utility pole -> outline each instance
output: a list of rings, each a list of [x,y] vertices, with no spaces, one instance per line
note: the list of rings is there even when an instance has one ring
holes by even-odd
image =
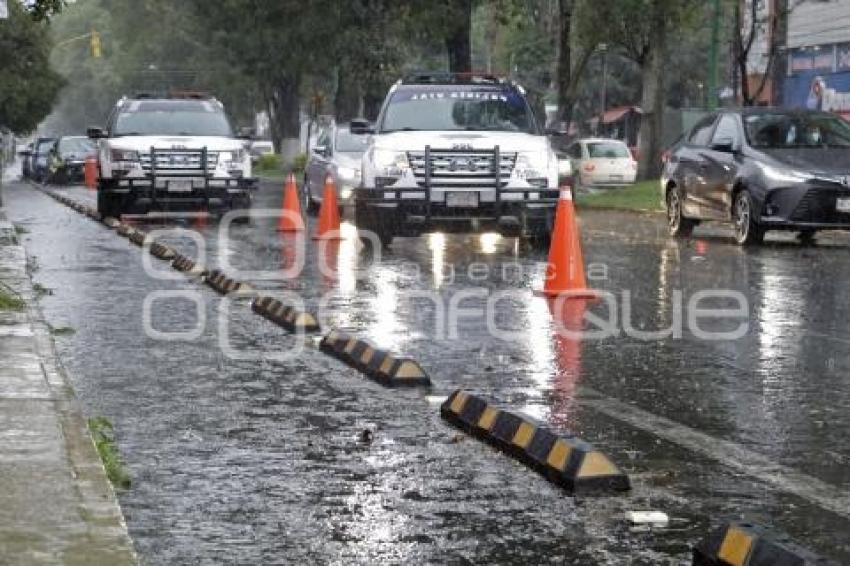
[[[709,70],[707,94],[708,110],[714,110],[717,108],[718,80],[718,66],[720,25],[721,19],[721,0],[713,0],[713,10],[709,59]]]
[[[602,81],[600,97],[601,101],[601,107],[599,119],[597,126],[598,131],[603,125],[603,120],[607,107],[607,96],[608,54],[608,45],[604,43],[598,46],[602,53]]]

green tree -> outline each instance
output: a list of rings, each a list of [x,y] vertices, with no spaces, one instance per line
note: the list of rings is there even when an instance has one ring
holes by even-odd
[[[641,106],[643,115],[638,144],[640,149],[638,176],[644,180],[660,175],[664,111],[666,99],[665,80],[666,76],[665,67],[669,36],[675,30],[693,25],[703,3],[693,0],[596,0],[593,4],[593,15],[582,23],[586,26],[599,26],[606,31],[610,43],[620,46],[625,54],[639,66],[642,78]]]
[[[62,78],[52,70],[49,64],[50,41],[44,25],[33,21],[17,1],[8,2],[10,18],[0,21],[0,124],[17,133],[24,133],[34,130],[40,121],[50,112],[62,83]]]

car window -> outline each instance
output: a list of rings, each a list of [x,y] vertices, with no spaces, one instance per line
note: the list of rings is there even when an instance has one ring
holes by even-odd
[[[366,149],[368,145],[368,136],[364,135],[352,134],[349,130],[340,129],[337,133],[335,150],[341,152],[362,154]]]
[[[707,146],[709,141],[713,125],[716,117],[714,116],[710,116],[698,122],[694,127],[689,138],[689,143],[700,146]]]
[[[712,137],[712,143],[718,142],[724,139],[731,139],[736,145],[740,138],[737,122],[731,115],[723,115],[720,119]]]
[[[746,117],[745,122],[746,133],[750,143],[755,147],[772,148],[813,148],[836,147],[845,148],[850,147],[850,125],[843,119],[830,114],[814,112],[796,112],[782,113],[778,112],[751,115]]]
[[[317,146],[321,146],[329,150],[331,149],[330,136],[330,129],[325,128],[319,131],[319,135],[317,139]]]
[[[628,149],[624,144],[615,142],[592,142],[587,144],[588,152],[590,158],[605,158],[609,159],[622,158],[630,158],[631,155]]]

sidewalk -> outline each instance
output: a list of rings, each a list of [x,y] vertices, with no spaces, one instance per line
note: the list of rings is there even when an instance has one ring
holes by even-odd
[[[0,564],[135,564],[137,560],[116,498],[88,432],[87,426],[69,382],[58,366],[51,335],[35,302],[31,282],[27,273],[25,249],[18,244],[14,229],[0,207],[0,281],[26,301],[27,307],[20,311],[0,310]]]

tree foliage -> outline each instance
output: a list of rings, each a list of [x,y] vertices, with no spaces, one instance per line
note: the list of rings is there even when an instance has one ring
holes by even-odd
[[[25,133],[35,129],[38,123],[50,112],[62,83],[62,78],[50,69],[49,63],[50,41],[43,24],[35,23],[17,2],[13,1],[8,3],[10,19],[0,21],[0,125],[18,133]]]

